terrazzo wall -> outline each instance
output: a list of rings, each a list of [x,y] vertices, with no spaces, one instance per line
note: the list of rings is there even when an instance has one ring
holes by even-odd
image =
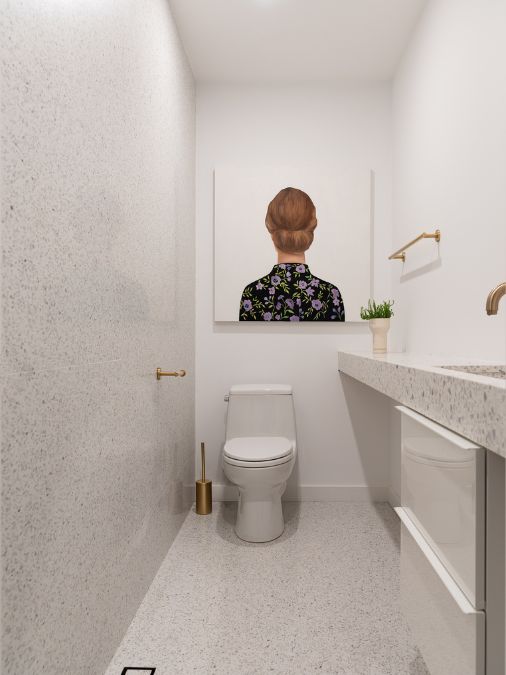
[[[11,674],[97,675],[104,670],[188,510],[182,486],[193,481],[194,349],[194,82],[165,0],[90,0],[86,2],[15,0],[2,4],[3,81],[2,220],[3,265],[2,366],[3,672]],[[155,367],[188,369],[187,378],[155,380]]]

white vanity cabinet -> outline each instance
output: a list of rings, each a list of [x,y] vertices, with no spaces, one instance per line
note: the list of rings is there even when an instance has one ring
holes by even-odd
[[[395,401],[397,410],[401,410],[402,442],[398,438],[396,418],[391,428],[390,501],[401,506],[396,509],[403,523],[401,538],[401,576],[403,605],[415,638],[432,675],[506,675],[506,422],[506,382],[502,379],[448,369],[432,356],[408,353],[375,355],[369,353],[339,351],[339,371]]]
[[[467,600],[437,557],[409,521],[409,517],[405,516],[401,532],[401,592],[402,610],[408,622],[416,643],[431,675],[485,675],[485,611],[475,609]]]
[[[396,509],[402,521],[401,548],[401,595],[403,610],[431,675],[485,675],[486,648],[485,621],[485,453],[484,449],[408,408],[399,406],[402,417],[402,451],[401,507]]]

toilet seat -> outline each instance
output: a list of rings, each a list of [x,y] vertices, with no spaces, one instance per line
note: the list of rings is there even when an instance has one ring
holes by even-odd
[[[224,446],[224,460],[232,464],[240,466],[249,466],[253,467],[272,466],[285,463],[290,460],[293,454],[293,443],[288,439],[284,437],[241,437],[229,439]]]
[[[261,461],[252,461],[236,460],[223,455],[223,462],[226,464],[250,469],[255,470],[253,469],[272,467],[278,466],[292,461],[293,457],[293,453],[288,454],[290,455],[275,460]]]

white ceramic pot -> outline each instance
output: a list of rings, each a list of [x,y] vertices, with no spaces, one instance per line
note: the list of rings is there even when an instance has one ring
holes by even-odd
[[[387,335],[390,325],[390,318],[379,318],[375,319],[370,319],[368,324],[373,335],[373,353],[386,353],[387,349]]]

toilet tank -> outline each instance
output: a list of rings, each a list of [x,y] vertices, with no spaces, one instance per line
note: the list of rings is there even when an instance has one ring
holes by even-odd
[[[296,438],[294,409],[291,385],[258,384],[252,385],[241,384],[231,386],[229,393],[229,399],[226,426],[226,439],[249,436],[283,436],[295,442]]]

